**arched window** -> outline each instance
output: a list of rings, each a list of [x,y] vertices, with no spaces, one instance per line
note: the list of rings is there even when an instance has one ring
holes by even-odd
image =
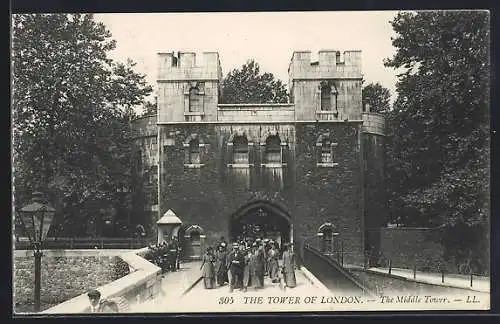
[[[323,224],[319,227],[318,232],[321,236],[322,238],[320,248],[323,253],[331,253],[335,251],[334,240],[334,238],[338,235],[340,234],[335,231],[335,226],[331,223],[328,222]]]
[[[201,107],[201,102],[198,88],[194,87],[189,90],[189,112],[199,112],[202,110]]]
[[[281,150],[281,141],[279,137],[280,136],[274,135],[276,136],[269,136],[266,141],[265,156],[265,163],[281,163],[282,161]]]
[[[323,111],[327,111],[331,110],[331,85],[327,84],[329,83],[324,83],[322,84],[321,85],[321,110]]]
[[[189,159],[188,163],[191,164],[200,164],[200,154],[199,141],[196,139],[192,139],[189,143]]]
[[[233,141],[233,163],[236,164],[248,164],[249,162],[249,154],[248,141],[246,137],[244,136],[236,136]]]
[[[333,159],[332,146],[329,140],[325,138],[326,139],[323,139],[321,147],[321,163],[333,163]]]

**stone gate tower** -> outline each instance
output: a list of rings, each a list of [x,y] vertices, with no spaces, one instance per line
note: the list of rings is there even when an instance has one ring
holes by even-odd
[[[190,253],[194,256],[201,254],[199,247],[218,240],[221,235],[232,240],[242,236],[265,236],[282,243],[302,238],[313,238],[321,231],[326,245],[337,248],[341,242],[347,252],[345,263],[362,264],[365,250],[377,244],[366,237],[366,229],[380,225],[385,215],[383,199],[383,147],[384,121],[382,116],[363,111],[361,94],[362,88],[361,51],[329,51],[319,51],[319,61],[311,62],[311,52],[294,52],[289,67],[289,82],[290,102],[286,104],[219,104],[222,76],[218,53],[204,53],[200,57],[193,53],[158,53],[158,114],[136,120],[135,125],[139,184],[137,196],[148,197],[142,205],[137,205],[141,214],[138,218],[151,224],[168,210],[172,209],[185,224],[181,234]],[[146,132],[147,126],[152,130],[155,123],[156,131]],[[149,170],[149,176],[144,175],[145,170]]]

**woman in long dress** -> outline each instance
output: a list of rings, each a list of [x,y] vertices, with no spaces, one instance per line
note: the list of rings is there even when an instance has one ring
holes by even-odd
[[[251,285],[251,274],[253,270],[254,267],[252,258],[252,254],[250,248],[247,248],[245,252],[244,260],[243,277],[242,284],[243,282],[243,292],[246,292],[248,287]]]
[[[289,246],[288,244],[284,246],[283,261],[282,271],[283,273],[284,279],[286,286],[292,288],[296,287],[295,266],[295,255],[293,249],[290,244]]]
[[[279,264],[278,262],[279,254],[274,244],[270,248],[269,253],[269,275],[272,282],[275,283],[279,282]]]
[[[262,288],[261,276],[263,275],[263,263],[261,259],[262,256],[259,250],[257,243],[253,243],[251,252],[250,267],[251,280],[252,286],[256,289]]]
[[[203,275],[205,289],[212,289],[214,288],[215,280],[215,271],[214,267],[215,257],[212,251],[212,247],[208,247],[206,252],[203,257],[202,266],[201,264],[200,270],[202,270],[202,277]]]

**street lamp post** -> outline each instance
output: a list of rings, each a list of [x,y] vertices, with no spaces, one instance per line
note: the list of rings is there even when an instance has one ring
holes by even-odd
[[[55,210],[47,201],[41,191],[33,193],[31,202],[20,209],[21,225],[25,235],[27,235],[34,253],[35,265],[35,311],[40,312],[41,271],[41,258],[43,254],[43,243],[54,218]]]

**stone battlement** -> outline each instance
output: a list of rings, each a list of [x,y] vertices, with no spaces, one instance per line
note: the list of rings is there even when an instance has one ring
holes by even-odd
[[[289,67],[289,74],[290,80],[299,79],[330,79],[334,78],[338,79],[345,78],[362,78],[361,51],[357,50],[353,50],[341,52],[334,50],[322,50],[318,52],[318,61],[311,61],[311,51],[294,51]]]
[[[169,53],[157,53],[158,63],[158,81],[170,81],[194,79],[219,80],[222,78],[222,71],[218,52],[203,52],[200,56],[193,52],[179,52],[176,54],[173,52]]]

